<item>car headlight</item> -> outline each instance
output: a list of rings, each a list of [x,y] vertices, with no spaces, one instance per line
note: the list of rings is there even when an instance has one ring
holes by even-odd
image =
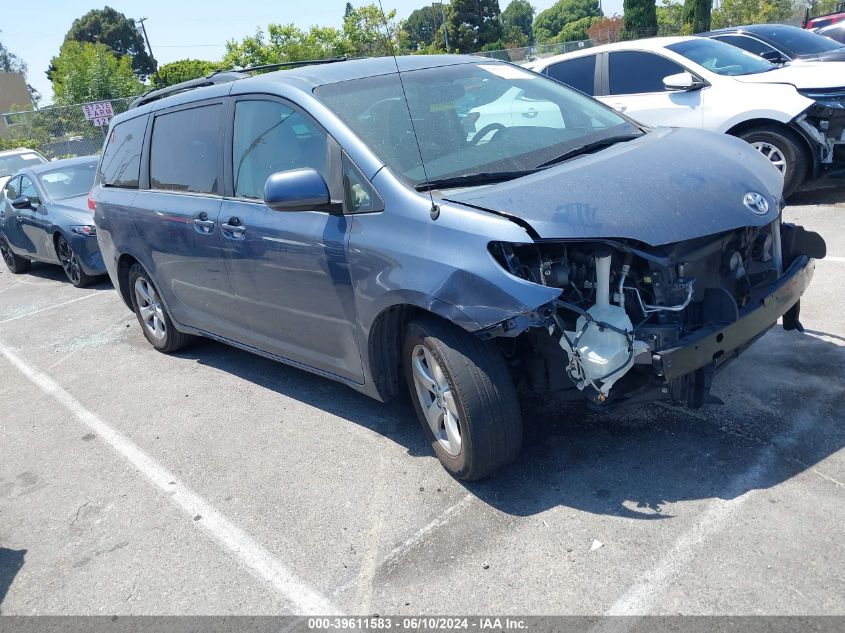
[[[96,227],[92,225],[77,225],[75,226],[70,226],[70,230],[74,233],[80,235],[91,237],[96,237]]]

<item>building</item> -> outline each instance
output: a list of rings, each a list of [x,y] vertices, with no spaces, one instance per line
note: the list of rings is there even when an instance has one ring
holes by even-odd
[[[9,123],[13,123],[11,117],[4,115],[15,109],[31,110],[33,106],[31,98],[24,76],[19,73],[4,73],[0,72],[0,137],[9,137],[14,136],[13,131],[9,129]]]

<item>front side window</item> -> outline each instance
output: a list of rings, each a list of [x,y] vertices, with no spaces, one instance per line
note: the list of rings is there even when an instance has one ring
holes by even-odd
[[[325,132],[311,119],[289,106],[275,101],[259,100],[243,100],[236,103],[233,148],[234,194],[238,197],[260,200],[264,200],[264,185],[269,176],[277,172],[300,168],[312,168],[321,173],[326,180],[330,180],[327,173],[328,138]]]
[[[617,95],[663,92],[667,90],[662,81],[665,77],[683,72],[685,69],[678,64],[657,54],[639,51],[610,52],[608,65],[610,94]]]
[[[480,174],[504,174],[536,169],[566,152],[606,138],[641,133],[638,127],[599,103],[549,78],[509,65],[486,62],[478,62],[402,72],[402,84],[396,73],[319,86],[314,94],[329,107],[401,178],[413,186],[422,186],[425,182]]]
[[[770,71],[778,67],[757,56],[734,46],[708,38],[692,38],[673,44],[667,45],[666,48],[686,58],[708,70],[719,75],[732,76],[755,74]]]
[[[60,200],[87,195],[93,186],[96,169],[95,161],[81,164],[72,165],[40,174],[40,181],[49,198],[53,200]]]
[[[167,191],[212,194],[220,194],[219,171],[220,143],[220,127],[223,105],[215,104],[166,113],[156,116],[153,126],[150,154],[150,188]]]
[[[585,93],[594,96],[595,67],[597,55],[588,55],[586,56],[556,63],[546,68],[544,72],[550,77]]]
[[[32,206],[37,206],[41,204],[41,201],[38,192],[33,183],[28,177],[22,176],[20,180],[20,196],[23,196],[27,198]]]
[[[760,41],[750,37],[739,35],[721,35],[713,39],[721,41],[760,56],[764,53],[775,51],[772,47]]]
[[[125,188],[137,188],[139,181],[141,156],[147,120],[147,116],[140,116],[115,125],[112,129],[100,163],[100,182],[103,186]]]

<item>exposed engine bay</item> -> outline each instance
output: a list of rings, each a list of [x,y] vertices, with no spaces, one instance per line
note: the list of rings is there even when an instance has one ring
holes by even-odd
[[[660,247],[649,247],[629,240],[563,241],[542,240],[532,244],[490,243],[490,252],[500,265],[514,275],[531,282],[561,289],[560,298],[537,313],[531,327],[522,327],[519,322],[504,323],[486,334],[497,339],[525,388],[535,391],[568,391],[599,409],[630,401],[669,399],[700,407],[708,398],[710,381],[715,371],[736,356],[742,349],[717,349],[704,366],[679,376],[660,354],[738,321],[756,305],[765,302],[786,268],[806,250],[813,257],[824,257],[822,238],[786,224],[783,245],[780,219],[768,225],[744,228]],[[797,306],[783,317],[786,329],[800,329]],[[758,327],[752,338],[756,339],[775,323],[780,313]],[[721,343],[725,335],[717,333],[712,340]]]
[[[816,141],[820,149],[819,161],[823,165],[829,165],[835,161],[840,162],[843,158],[842,154],[845,150],[845,88],[831,89],[801,90],[801,94],[816,101],[816,104],[795,120],[796,125],[808,136]]]

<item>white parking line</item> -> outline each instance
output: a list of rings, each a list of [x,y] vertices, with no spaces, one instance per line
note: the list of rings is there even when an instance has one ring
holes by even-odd
[[[677,573],[690,564],[701,551],[701,543],[725,528],[735,513],[751,496],[754,491],[762,486],[767,472],[777,459],[778,449],[772,444],[763,448],[759,457],[752,467],[735,478],[723,492],[728,501],[714,501],[701,517],[695,520],[695,525],[681,535],[655,566],[641,575],[636,583],[632,586],[606,611],[604,615],[647,615],[672,583]],[[780,447],[792,445],[813,423],[813,417],[803,412],[779,443]],[[608,630],[621,631],[618,627],[607,629],[602,623],[590,631],[595,632]],[[636,620],[629,623],[634,626]],[[626,630],[631,627],[622,627]]]
[[[29,364],[0,340],[0,354],[45,394],[53,398],[140,472],[155,486],[167,495],[191,519],[191,523],[207,530],[223,548],[232,553],[256,576],[266,582],[279,597],[288,603],[294,613],[305,615],[326,615],[339,613],[338,609],[327,599],[296,576],[281,563],[266,549],[196,493],[176,480],[175,476],[146,454],[130,440],[85,407],[50,377]]]
[[[111,290],[99,290],[92,293],[64,302],[36,310],[0,321],[0,324],[11,322],[20,319],[27,318],[39,313],[57,308],[103,294],[107,292],[111,292]]]

